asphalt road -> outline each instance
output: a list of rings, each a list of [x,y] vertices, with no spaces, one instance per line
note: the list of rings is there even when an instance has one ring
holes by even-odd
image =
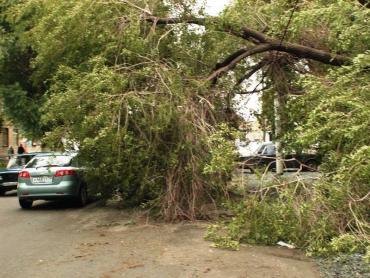
[[[312,261],[296,250],[274,247],[243,246],[240,251],[236,252],[217,249],[210,247],[210,243],[202,240],[207,223],[168,224],[152,222],[140,212],[125,211],[112,208],[102,208],[92,204],[82,209],[73,208],[67,204],[51,202],[36,202],[32,210],[23,210],[19,208],[16,196],[12,195],[0,198],[0,278],[24,277],[35,278],[93,277],[103,278],[126,277],[221,277],[249,277],[253,278],[272,277],[306,277],[320,277],[316,267]]]

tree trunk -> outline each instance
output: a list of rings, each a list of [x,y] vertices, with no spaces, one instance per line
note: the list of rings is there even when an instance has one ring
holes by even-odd
[[[282,106],[283,104],[282,99],[278,91],[275,92],[274,100],[274,104],[275,124],[275,137],[276,159],[276,174],[278,175],[282,175],[283,173],[283,156],[281,140],[282,130],[282,117],[281,112],[283,107]]]

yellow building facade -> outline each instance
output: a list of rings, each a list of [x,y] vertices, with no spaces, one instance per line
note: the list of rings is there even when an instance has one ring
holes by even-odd
[[[0,131],[0,156],[1,160],[7,160],[8,156],[8,150],[10,146],[12,146],[15,154],[19,145],[22,144],[26,151],[27,152],[36,152],[41,151],[41,146],[40,142],[34,141],[26,138],[21,134],[20,130],[11,123],[5,120],[2,123]]]

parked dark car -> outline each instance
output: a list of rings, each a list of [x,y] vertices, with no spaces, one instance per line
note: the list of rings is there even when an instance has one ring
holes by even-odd
[[[34,157],[39,154],[41,153],[28,153],[17,155],[13,155],[15,156],[11,157],[5,169],[0,169],[0,195],[4,195],[7,191],[9,191],[13,190],[17,188],[18,179],[18,175],[26,164]]]
[[[249,169],[252,173],[257,169],[261,169],[276,170],[276,151],[275,146],[273,142],[267,142],[260,145],[254,155],[240,157],[240,164],[243,169]],[[297,169],[301,169],[305,171],[316,171],[321,162],[321,158],[318,154],[300,153],[292,153],[288,154],[285,154],[283,158],[284,170]]]

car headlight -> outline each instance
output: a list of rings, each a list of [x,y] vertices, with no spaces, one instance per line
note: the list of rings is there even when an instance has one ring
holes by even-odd
[[[4,180],[3,179],[2,175],[1,177],[0,175],[0,181]]]

